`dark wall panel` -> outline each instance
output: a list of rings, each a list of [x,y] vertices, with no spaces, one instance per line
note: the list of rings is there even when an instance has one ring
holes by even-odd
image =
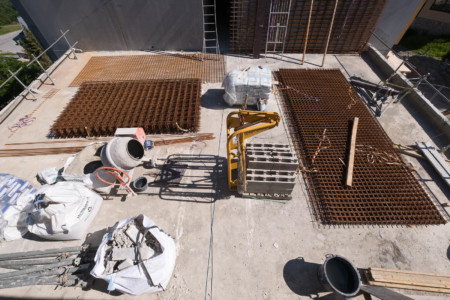
[[[79,41],[77,47],[87,51],[96,50],[202,50],[202,9],[200,0],[182,1],[174,0],[68,0],[11,0],[32,31],[45,47],[50,44],[60,36],[60,30],[70,29],[68,37],[71,42]],[[58,57],[67,49],[66,41],[58,43],[50,53],[53,58]]]

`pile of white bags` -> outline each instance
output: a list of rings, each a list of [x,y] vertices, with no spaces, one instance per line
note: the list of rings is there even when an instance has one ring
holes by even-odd
[[[45,185],[36,192],[36,198],[33,203],[34,208],[27,220],[28,226],[28,230],[32,233],[43,238],[53,240],[70,240],[83,238],[84,234],[88,227],[95,217],[103,201],[102,197],[79,182],[59,182],[53,185]]]
[[[3,239],[7,241],[19,239],[28,231],[26,227],[26,218],[31,207],[29,204],[32,199],[36,190],[29,182],[9,174],[0,174],[0,240]]]
[[[234,70],[229,72],[226,76],[222,84],[225,91],[225,93],[223,97],[226,103],[231,106],[236,105],[244,105],[245,96],[248,95],[247,101],[247,105],[256,105],[258,99],[263,99],[268,100],[271,92],[272,85],[271,72],[269,68],[265,67],[251,67],[244,71]]]

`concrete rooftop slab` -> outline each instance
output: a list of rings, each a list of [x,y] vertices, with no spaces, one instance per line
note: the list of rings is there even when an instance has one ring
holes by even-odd
[[[225,122],[227,114],[239,108],[229,108],[221,98],[223,93],[220,83],[202,84],[202,100],[200,132],[213,132],[216,140],[154,147],[145,157],[157,156],[159,165],[169,156],[181,154],[192,158],[192,165],[198,157],[204,159],[205,171],[187,169],[182,180],[183,189],[169,189],[153,185],[143,194],[122,201],[123,192],[105,199],[97,216],[87,231],[86,241],[98,243],[108,227],[118,221],[143,213],[174,238],[177,249],[177,260],[173,276],[165,292],[135,297],[105,293],[106,284],[96,284],[93,289],[86,291],[75,287],[33,286],[0,290],[0,298],[93,299],[193,299],[207,298],[228,299],[309,299],[309,295],[319,292],[324,296],[316,282],[315,268],[325,260],[325,255],[329,253],[343,255],[360,268],[377,267],[448,274],[450,269],[450,225],[414,227],[365,226],[355,227],[329,227],[312,222],[304,180],[299,174],[292,200],[284,203],[237,197],[227,191],[226,164],[221,168],[214,168],[217,162],[226,162],[226,129]],[[44,84],[40,87],[37,101],[24,100],[0,126],[0,149],[13,148],[4,144],[50,141],[47,137],[51,125],[78,89],[68,86],[92,56],[118,54],[111,52],[90,52],[78,54],[78,60],[66,59],[51,76],[57,85]],[[394,143],[410,145],[418,141],[433,141],[435,132],[426,126],[426,120],[404,103],[396,103],[378,119]],[[47,167],[61,168],[70,154],[44,156],[0,158],[0,171],[18,176],[40,186],[35,177],[38,171]],[[323,55],[307,55],[305,66],[301,64],[301,55],[284,55],[258,59],[230,56],[226,56],[226,71],[261,65],[276,70],[280,68],[319,68]],[[327,55],[325,68],[340,68],[346,76],[356,75],[375,82],[380,79],[364,58],[354,55]],[[34,238],[30,235],[21,240],[0,243],[0,253],[37,250],[80,245],[83,241],[56,242]],[[411,157],[404,157],[406,161],[413,164],[426,185],[441,203],[449,203],[450,192],[430,166]],[[251,138],[249,142],[290,143],[283,117],[279,127]],[[398,290],[415,299],[448,299],[446,295],[433,294],[416,291]],[[7,128],[29,113],[37,120],[12,134]],[[280,112],[280,98],[272,94],[268,104],[268,110]],[[138,167],[133,177],[142,175],[155,178],[157,171]],[[42,97],[53,88],[59,91],[48,100]],[[147,54],[142,52],[119,52],[128,55]],[[68,143],[64,147],[78,144]]]

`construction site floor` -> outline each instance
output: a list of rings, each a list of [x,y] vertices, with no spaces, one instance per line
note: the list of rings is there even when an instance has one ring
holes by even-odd
[[[105,284],[97,283],[89,290],[73,287],[33,286],[0,290],[0,299],[260,299],[309,299],[311,295],[319,294],[320,299],[341,299],[324,291],[317,281],[316,267],[324,262],[326,254],[338,254],[347,258],[358,268],[376,267],[448,274],[450,269],[450,225],[409,227],[373,226],[324,226],[314,222],[310,213],[308,196],[303,179],[300,174],[293,193],[293,199],[284,203],[239,197],[227,190],[226,157],[226,116],[239,107],[228,107],[222,99],[223,89],[220,83],[203,83],[200,133],[214,133],[216,139],[168,146],[159,146],[146,153],[146,157],[157,156],[159,166],[168,158],[181,155],[194,163],[201,158],[202,170],[186,169],[180,187],[150,186],[145,193],[126,199],[124,190],[104,200],[97,216],[88,229],[85,240],[59,242],[40,239],[29,235],[20,240],[0,243],[0,253],[38,250],[79,245],[84,242],[99,243],[107,228],[116,222],[143,213],[175,239],[177,254],[175,270],[166,291],[134,297],[107,293]],[[24,100],[0,126],[1,149],[13,148],[7,143],[25,143],[47,141],[50,127],[79,88],[68,87],[92,55],[133,55],[146,53],[126,52],[77,53],[78,60],[66,59],[51,76],[56,85],[44,84],[39,90],[37,101]],[[439,134],[407,103],[392,104],[378,120],[394,143],[409,145],[425,141],[434,141]],[[0,172],[9,173],[30,181],[37,187],[36,174],[41,169],[51,167],[62,168],[70,154],[0,158]],[[227,71],[261,65],[276,70],[280,68],[319,68],[323,55],[308,55],[305,64],[301,66],[301,55],[286,55],[258,59],[230,56],[225,57]],[[340,68],[345,76],[355,75],[377,83],[380,79],[374,69],[358,55],[328,55],[325,68]],[[405,161],[414,165],[423,181],[440,203],[449,203],[450,190],[426,162],[404,156]],[[251,138],[250,142],[289,143],[283,116],[281,124],[276,128]],[[447,295],[405,290],[397,290],[415,299],[450,299]],[[18,122],[20,118],[31,114],[37,120],[11,134],[8,127]],[[152,169],[137,168],[133,177],[143,175],[154,178],[159,171]],[[279,96],[271,95],[267,110],[280,112]],[[53,89],[54,96],[43,98],[49,92]]]

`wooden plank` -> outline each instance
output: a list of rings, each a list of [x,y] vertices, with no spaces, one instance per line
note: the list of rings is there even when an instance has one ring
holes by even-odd
[[[394,269],[376,268],[372,267],[368,269],[370,270],[368,271],[379,271],[383,272],[386,271],[392,273],[412,274],[419,275],[430,276],[439,277],[450,278],[450,275],[433,273],[415,272],[417,271],[401,270]]]
[[[388,287],[406,289],[412,290],[427,291],[432,292],[445,293],[450,294],[450,289],[436,288],[427,287],[419,286],[407,285],[401,284],[389,283],[373,281],[368,281],[369,285],[381,286]]]
[[[352,186],[353,172],[354,163],[355,149],[356,141],[357,129],[359,121],[359,117],[355,117],[353,123],[351,134],[350,147],[349,151],[349,155],[346,172],[346,180],[345,182],[346,186]]]
[[[450,288],[450,276],[440,274],[422,273],[415,272],[409,271],[382,269],[370,269],[370,276],[373,280],[378,281],[398,283],[407,284],[409,283],[415,285],[432,286],[437,287]]]
[[[417,143],[418,146],[421,151],[431,164],[433,167],[439,174],[447,184],[449,187],[450,185],[450,167],[445,161],[441,154],[428,142],[424,143]]]
[[[384,287],[376,286],[372,286],[362,285],[361,287],[361,291],[368,293],[380,299],[385,300],[411,300],[414,298],[411,298],[391,290]]]

